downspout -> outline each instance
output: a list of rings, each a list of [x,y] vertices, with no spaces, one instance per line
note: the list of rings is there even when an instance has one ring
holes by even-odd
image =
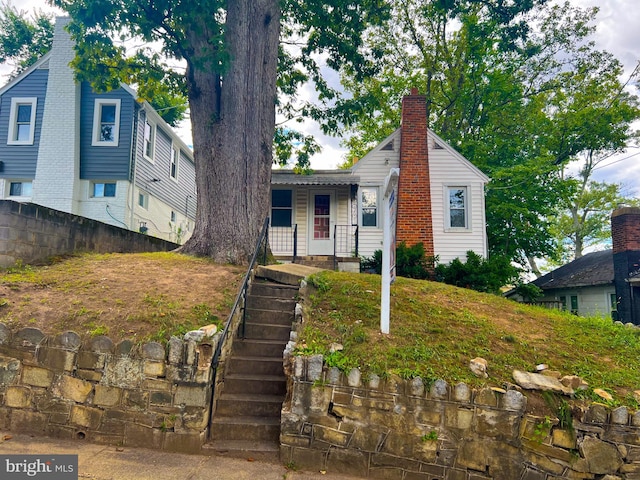
[[[136,134],[139,122],[139,110],[134,108],[135,115],[134,116],[134,122],[131,131],[130,157],[132,165],[132,169],[131,198],[130,223],[129,229],[134,231],[134,219],[135,197],[135,191],[137,163],[135,156],[136,146],[135,142],[136,138]]]

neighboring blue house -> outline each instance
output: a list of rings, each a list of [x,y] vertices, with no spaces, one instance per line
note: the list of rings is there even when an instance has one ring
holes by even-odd
[[[102,94],[95,93],[87,83],[77,83],[69,64],[74,57],[73,42],[64,28],[69,18],[59,17],[56,24],[52,50],[27,70],[0,89],[0,198],[33,203],[133,230],[181,243],[189,237],[193,229],[196,205],[195,168],[192,152],[146,101],[139,101],[134,90],[125,85],[116,90]]]

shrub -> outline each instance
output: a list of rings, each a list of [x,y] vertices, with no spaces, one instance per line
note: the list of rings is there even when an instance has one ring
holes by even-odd
[[[396,246],[396,275],[404,277],[418,279],[425,279],[432,278],[433,264],[433,259],[428,259],[425,255],[424,247],[422,243],[418,243],[408,248],[405,243],[402,242]],[[361,271],[369,273],[374,273],[381,274],[382,260],[382,251],[377,249],[371,257],[363,257],[361,260]]]
[[[513,282],[518,279],[519,270],[511,264],[508,258],[500,256],[493,256],[488,259],[484,258],[472,251],[467,251],[467,261],[464,264],[458,257],[448,264],[441,264],[436,266],[435,271],[436,280],[449,284],[482,292],[499,294],[502,286]]]

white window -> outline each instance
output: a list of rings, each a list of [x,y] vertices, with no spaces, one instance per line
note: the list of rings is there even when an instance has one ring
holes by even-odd
[[[465,186],[456,186],[454,187],[447,187],[446,191],[447,199],[447,204],[448,214],[446,219],[447,223],[446,227],[452,229],[469,229],[468,211],[469,207],[468,192],[468,188]]]
[[[170,169],[170,177],[177,181],[178,179],[178,167],[180,155],[180,149],[173,146],[171,150]]]
[[[120,99],[95,99],[94,110],[92,145],[97,146],[118,146],[119,138],[120,108]]]
[[[361,215],[361,226],[366,227],[378,227],[378,189],[374,187],[364,187],[360,189]]]
[[[35,123],[36,116],[37,98],[17,98],[12,98],[11,104],[9,130],[7,143],[11,145],[31,145],[34,143]]]
[[[11,181],[9,187],[9,197],[32,197],[32,181]]]
[[[116,183],[93,183],[93,189],[92,196],[97,198],[108,197],[116,197]]]
[[[154,158],[155,142],[155,126],[146,119],[144,126],[144,157],[153,162]]]
[[[147,194],[143,192],[139,192],[138,199],[138,205],[143,208],[148,210],[148,194]]]

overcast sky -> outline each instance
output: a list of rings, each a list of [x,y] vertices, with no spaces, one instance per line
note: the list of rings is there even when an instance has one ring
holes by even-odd
[[[640,59],[640,10],[636,0],[571,0],[574,4],[585,7],[600,6],[600,11],[597,21],[597,31],[594,39],[597,44],[598,48],[610,51],[624,64],[628,74],[632,71]],[[604,163],[608,165],[597,170],[597,179],[620,182],[626,186],[631,194],[640,197],[640,149],[630,149],[623,155],[611,159]],[[315,126],[310,124],[306,127],[308,132],[314,134],[323,146],[323,152],[312,159],[312,167],[317,169],[332,168],[343,161],[344,150],[339,147],[340,140],[323,136]],[[11,0],[18,9],[31,11],[35,8],[41,8],[44,2],[40,0]],[[188,128],[182,128],[181,133],[187,143],[191,144]],[[55,11],[48,6],[47,11]],[[63,13],[57,10],[58,15]],[[3,79],[1,84],[7,80]]]

